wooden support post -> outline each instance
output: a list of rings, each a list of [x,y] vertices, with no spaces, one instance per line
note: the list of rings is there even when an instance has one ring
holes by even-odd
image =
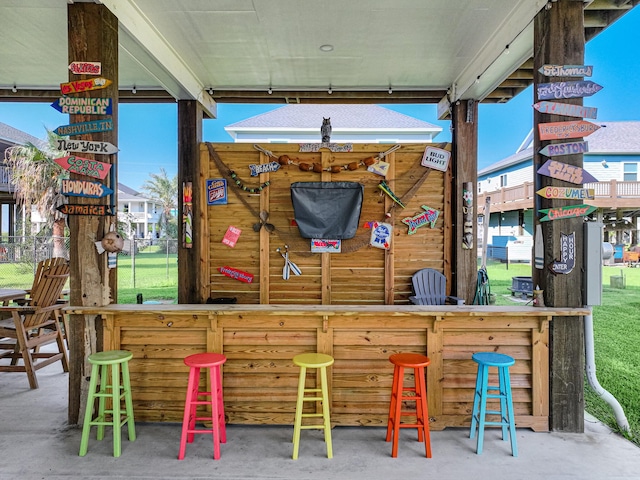
[[[183,207],[182,186],[184,182],[192,182],[192,199],[193,207],[192,230],[193,239],[192,248],[184,248],[181,241],[178,242],[178,303],[189,303],[196,304],[205,302],[209,295],[209,279],[205,277],[208,270],[206,267],[208,258],[207,249],[209,240],[208,236],[207,225],[203,218],[206,207],[205,179],[200,164],[199,146],[202,141],[202,131],[203,109],[196,100],[179,100],[178,105],[178,212],[182,212]],[[179,232],[181,232],[182,219],[179,217]]]
[[[584,393],[583,389],[584,361],[584,324],[576,318],[558,317],[552,322],[550,336],[551,365],[550,406],[550,426],[553,431],[584,432]],[[537,84],[576,80],[563,77],[545,77],[537,71],[543,64],[568,65],[582,65],[584,61],[584,45],[583,2],[574,0],[560,0],[548,4],[551,8],[540,11],[534,21],[534,102],[538,101]],[[575,255],[575,265],[571,273],[554,275],[548,267],[555,259],[560,260],[560,235],[575,232],[576,254],[583,251],[583,217],[541,222],[544,250],[544,269],[534,269],[533,276],[534,283],[544,290],[545,305],[552,307],[578,307],[582,305],[583,265],[582,254]],[[548,158],[536,153],[544,146],[539,137],[538,124],[571,120],[563,116],[543,114],[534,111],[534,191],[546,186],[565,186],[564,182],[535,173]],[[565,206],[567,201],[543,199],[536,195],[535,209]],[[582,154],[562,156],[561,162],[582,168]],[[563,103],[582,105],[582,98],[574,99],[563,99]]]
[[[460,100],[453,105],[452,113],[453,133],[453,156],[452,169],[454,189],[452,193],[452,217],[454,221],[453,235],[450,243],[450,247],[453,253],[452,268],[452,294],[464,299],[467,304],[471,304],[474,297],[477,274],[477,249],[463,249],[462,244],[464,219],[463,208],[463,189],[466,182],[473,182],[474,193],[472,211],[477,212],[476,186],[477,170],[478,112],[477,102],[473,100]],[[473,239],[477,239],[477,223],[473,221]]]
[[[102,72],[100,76],[112,81],[108,88],[73,94],[74,97],[107,97],[112,99],[112,115],[69,115],[69,124],[108,119],[113,120],[113,131],[72,136],[76,139],[109,142],[117,146],[118,86],[118,20],[105,6],[92,3],[77,2],[68,5],[68,63],[75,61],[101,62]],[[98,216],[70,215],[68,221],[70,236],[70,301],[72,305],[101,306],[114,302],[117,297],[116,287],[117,283],[116,269],[107,269],[107,254],[98,254],[94,242],[101,240],[116,220],[115,216]],[[74,315],[71,319],[69,340],[70,362],[68,422],[76,425],[81,417],[86,400],[90,368],[86,360],[89,354],[102,349],[102,327],[95,315]],[[86,204],[102,204],[117,207],[117,174],[116,155],[81,154],[83,157],[114,164],[104,181],[107,186],[113,189],[114,193],[100,199],[78,198],[71,203]],[[69,72],[69,82],[92,77]],[[85,179],[86,177],[71,173],[72,178]]]

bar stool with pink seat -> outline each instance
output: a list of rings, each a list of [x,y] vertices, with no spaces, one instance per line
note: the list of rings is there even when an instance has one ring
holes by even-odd
[[[201,353],[187,356],[183,361],[190,369],[185,405],[179,453],[178,459],[183,460],[186,452],[186,443],[193,443],[195,434],[211,433],[213,437],[214,459],[220,459],[220,443],[226,443],[226,432],[221,373],[221,365],[226,362],[226,356],[216,353]],[[199,391],[200,371],[209,368],[210,391]],[[209,405],[211,410],[210,415],[197,417],[197,409],[199,405]],[[196,428],[196,421],[211,422],[211,428]],[[209,397],[204,399],[199,397]]]

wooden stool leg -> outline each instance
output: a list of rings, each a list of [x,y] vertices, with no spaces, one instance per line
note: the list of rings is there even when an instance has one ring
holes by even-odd
[[[472,414],[470,433],[470,438],[474,438],[478,426],[479,412],[479,405],[481,394],[481,385],[482,379],[481,370],[482,368],[480,364],[478,364],[476,378],[473,409]]]
[[[516,436],[515,423],[515,417],[513,407],[513,403],[509,371],[505,369],[506,370],[505,377],[505,386],[507,397],[506,401],[508,412],[509,430],[512,453],[512,456],[517,457],[518,453]]]
[[[486,407],[488,384],[488,366],[484,365],[481,368],[481,374],[482,378],[481,380],[479,417],[478,422],[478,433],[476,453],[482,454],[485,425]]]
[[[213,458],[216,460],[220,458],[220,436],[219,413],[218,409],[219,405],[217,396],[218,390],[218,377],[215,371],[218,367],[211,367],[209,370],[210,386],[211,384],[210,397],[211,416],[212,426],[213,448],[214,449]]]
[[[104,422],[106,421],[106,410],[105,406],[107,393],[109,386],[108,365],[100,365],[100,379],[98,403],[98,413],[96,419],[97,422],[102,422],[97,425],[97,440],[103,440],[105,428]]]
[[[425,444],[425,454],[427,458],[432,458],[431,450],[430,433],[428,407],[426,395],[426,384],[424,369],[423,367],[416,370],[418,370],[415,381],[416,383],[416,392],[419,392],[419,399],[416,406],[418,415],[417,420],[419,436],[419,441],[423,441],[420,437],[423,437]]]
[[[302,417],[304,393],[306,376],[306,367],[300,367],[296,408],[294,425],[293,444],[293,453],[292,457],[295,461],[298,457]]]
[[[324,432],[324,436],[327,447],[327,458],[333,458],[332,449],[331,428],[328,389],[327,376],[326,367],[321,367],[320,370],[321,380],[322,402]]]
[[[386,438],[386,442],[389,442],[391,440],[394,427],[395,423],[395,405],[398,400],[397,396],[398,388],[398,366],[394,366],[394,371],[392,383],[392,388],[390,402],[389,410],[387,431]]]
[[[135,441],[136,437],[132,398],[130,383],[130,377],[128,365],[128,362],[123,362],[121,367],[122,369],[122,379],[124,394],[126,415],[126,419],[128,430],[128,437],[129,441]]]
[[[94,364],[92,367],[90,379],[89,390],[85,411],[82,433],[79,454],[79,456],[85,456],[88,449],[88,443],[90,435],[90,431],[95,397],[94,396],[97,385],[98,371],[98,366]]]
[[[197,400],[197,396],[199,384],[199,368],[191,367],[190,370],[184,410],[180,447],[178,457],[179,460],[183,460],[186,452],[186,442],[192,443],[195,435],[187,432],[192,428],[192,421],[195,426],[195,406],[193,402]]]
[[[396,458],[397,456],[399,440],[399,436],[401,421],[402,395],[403,390],[404,374],[404,367],[398,365],[398,377],[397,386],[395,407],[394,418],[393,439],[392,444],[392,457]]]
[[[224,408],[223,395],[223,389],[221,373],[221,369],[219,366],[215,368],[216,372],[217,382],[217,386],[218,386],[216,394],[218,405],[218,419],[220,434],[220,439],[221,443],[226,443],[226,425]]]
[[[113,456],[118,458],[121,454],[121,397],[120,376],[119,365],[111,365],[111,370],[112,376],[111,380],[112,406],[113,441]]]

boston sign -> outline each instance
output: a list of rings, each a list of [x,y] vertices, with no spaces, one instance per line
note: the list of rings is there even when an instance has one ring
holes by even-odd
[[[50,105],[63,114],[105,115],[112,115],[112,105],[111,98],[87,98],[65,97],[61,97]]]
[[[590,122],[584,121],[570,121],[566,122],[555,122],[538,124],[540,140],[546,140],[570,138],[585,137],[591,134],[600,128],[600,126]]]
[[[582,141],[578,142],[575,142],[552,144],[547,145],[540,150],[539,153],[545,156],[550,157],[563,155],[578,154],[584,153],[589,151],[588,145],[588,141]]]
[[[116,153],[119,149],[111,143],[98,141],[77,140],[57,139],[57,150],[64,151],[86,153],[104,154],[106,155]]]
[[[573,82],[567,82],[545,83],[538,84],[537,89],[537,96],[539,100],[559,99],[587,97],[599,92],[603,87],[591,81],[575,81]]]

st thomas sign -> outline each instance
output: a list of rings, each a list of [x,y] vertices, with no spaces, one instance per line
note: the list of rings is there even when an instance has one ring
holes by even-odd
[[[551,77],[588,77],[592,76],[593,70],[593,66],[587,65],[553,65],[545,64],[537,70],[543,75]]]

